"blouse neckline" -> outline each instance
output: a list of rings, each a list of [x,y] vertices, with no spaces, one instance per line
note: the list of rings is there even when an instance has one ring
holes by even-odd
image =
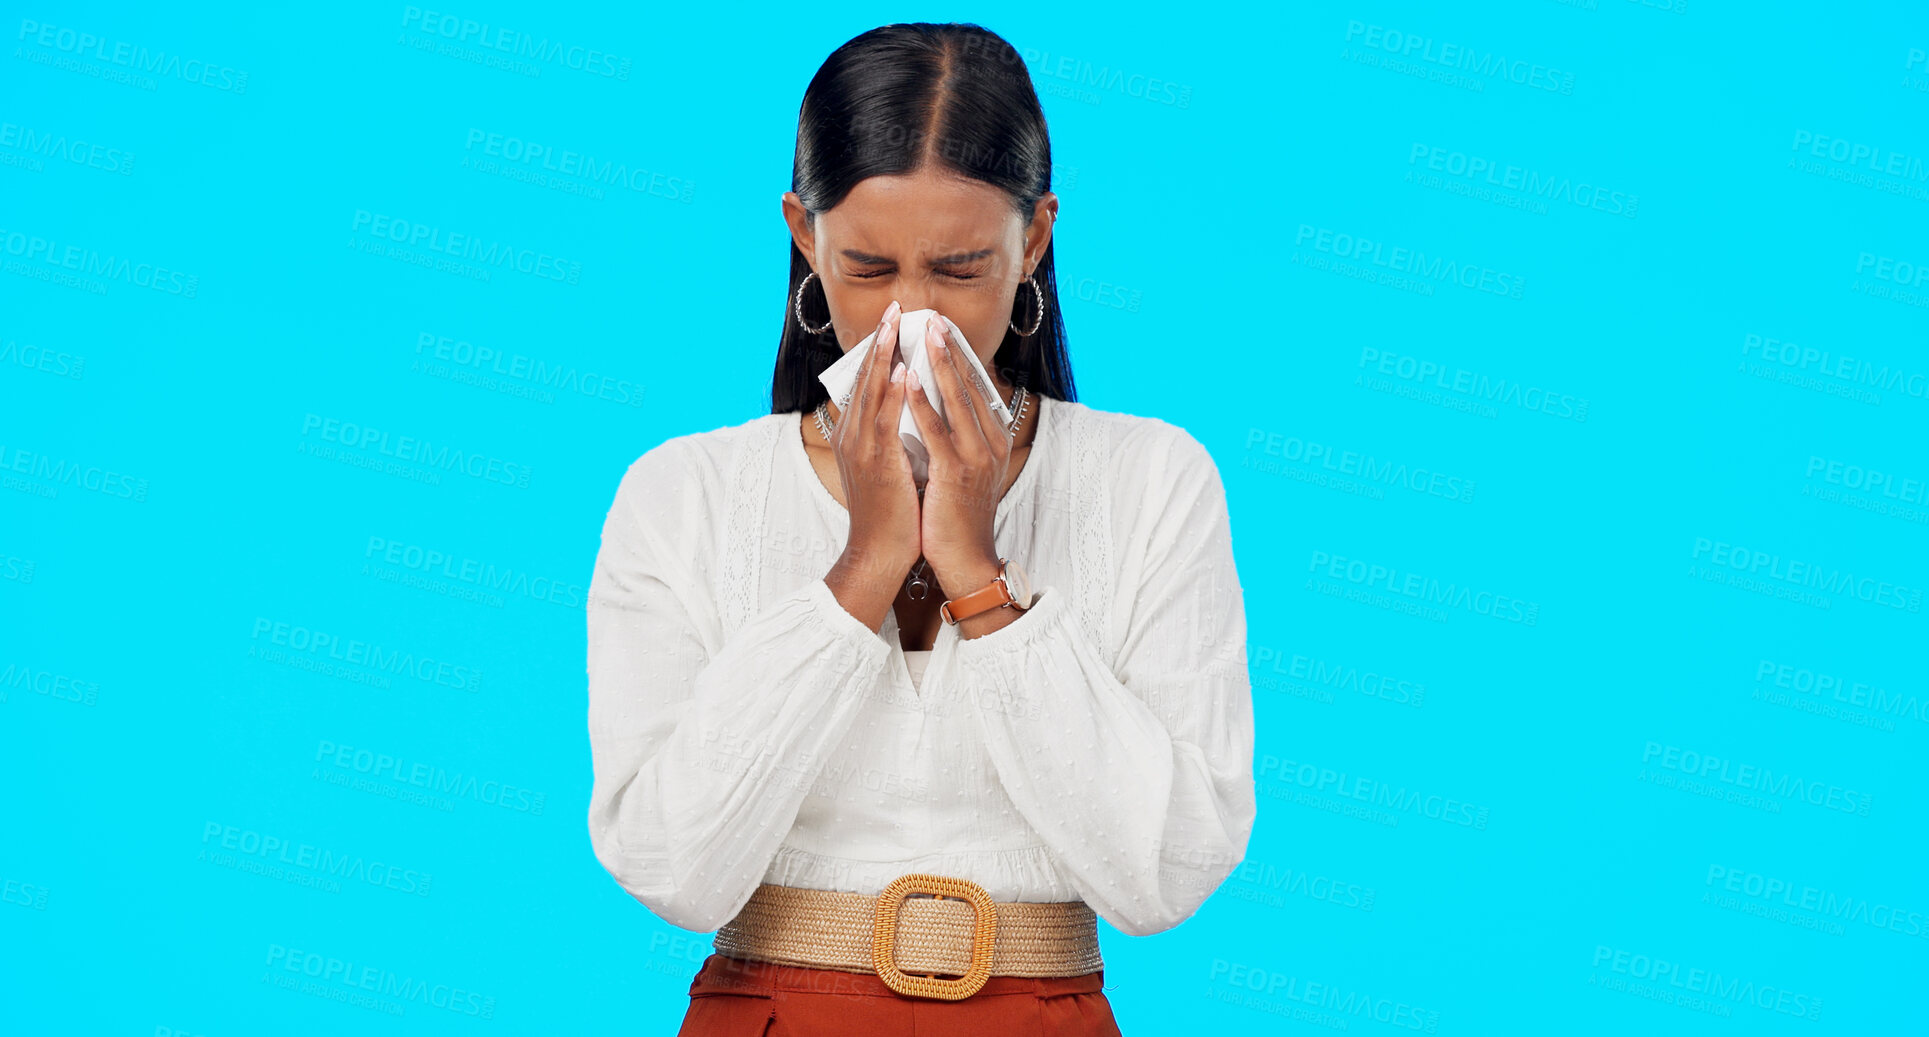
[[[994,523],[1001,522],[1014,501],[1022,497],[1039,478],[1036,474],[1044,445],[1055,444],[1057,400],[1039,393],[1030,393],[1038,414],[1034,437],[1023,468],[1017,478],[999,501],[994,512]],[[803,442],[802,423],[809,418],[809,411],[798,411],[795,422],[790,423],[785,437],[790,443],[785,449],[791,454],[810,488],[806,494],[818,500],[823,509],[849,523],[849,509],[837,501],[819,477]]]

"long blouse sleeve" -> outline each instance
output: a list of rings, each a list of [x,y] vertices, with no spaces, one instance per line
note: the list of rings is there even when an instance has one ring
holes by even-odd
[[[1183,429],[1172,428],[1162,460],[1148,464],[1144,532],[1128,539],[1126,577],[1117,591],[1128,598],[1130,616],[1114,672],[1088,637],[1065,590],[1049,584],[1038,587],[1035,604],[1006,627],[956,643],[955,660],[1005,792],[1094,911],[1128,936],[1165,931],[1190,917],[1243,858],[1256,814],[1250,682],[1245,663],[1245,621],[1221,479],[1209,453]]]
[[[605,523],[587,600],[589,721],[594,777],[587,821],[596,858],[626,891],[672,925],[700,932],[715,931],[737,914],[759,883],[829,754],[845,735],[875,685],[890,652],[883,638],[843,608],[821,577],[770,604],[725,639],[709,583],[693,578],[687,559],[717,550],[702,504],[719,490],[691,474],[700,466],[671,441],[640,457],[624,475]]]

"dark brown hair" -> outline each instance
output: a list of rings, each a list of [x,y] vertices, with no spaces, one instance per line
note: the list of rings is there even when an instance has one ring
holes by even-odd
[[[810,219],[838,205],[860,181],[872,176],[912,174],[929,161],[1007,192],[1024,222],[1030,223],[1036,201],[1048,190],[1051,176],[1050,144],[1043,112],[1022,58],[1005,39],[973,23],[906,23],[873,28],[841,45],[825,60],[806,89],[799,111],[792,184]],[[1052,244],[1048,245],[1033,275],[1044,297],[1045,319],[1034,334],[1022,337],[1008,328],[991,364],[1005,379],[1030,391],[1068,401],[1076,399],[1056,289]],[[843,355],[831,328],[815,335],[798,326],[794,293],[811,268],[793,240],[790,246],[789,280],[783,302],[783,328],[772,384],[772,414],[811,409],[829,396],[817,376]],[[1011,320],[1019,328],[1033,324],[1037,304],[1027,284],[1020,286]],[[829,320],[823,297],[815,282],[803,299],[804,316],[814,327]]]

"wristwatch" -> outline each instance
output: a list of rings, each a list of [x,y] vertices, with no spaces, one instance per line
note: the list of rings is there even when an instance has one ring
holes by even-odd
[[[1033,603],[1035,596],[1029,575],[1019,562],[1002,557],[1000,572],[991,582],[982,588],[956,598],[946,600],[940,607],[940,615],[946,623],[954,625],[963,620],[998,607],[1009,607],[1020,610],[1028,609]]]

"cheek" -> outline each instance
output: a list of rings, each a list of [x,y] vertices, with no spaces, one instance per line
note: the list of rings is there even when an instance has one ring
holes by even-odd
[[[825,297],[841,349],[848,351],[876,330],[879,322],[892,297],[888,289],[872,288],[861,283],[856,285],[841,283],[826,286]],[[814,321],[821,321],[807,300],[806,316]],[[810,292],[815,293],[814,285]]]
[[[954,292],[937,308],[964,332],[973,348],[979,351],[994,350],[1004,337],[1009,316],[1009,299],[1002,299],[1002,294],[994,290],[982,291],[966,290]]]

